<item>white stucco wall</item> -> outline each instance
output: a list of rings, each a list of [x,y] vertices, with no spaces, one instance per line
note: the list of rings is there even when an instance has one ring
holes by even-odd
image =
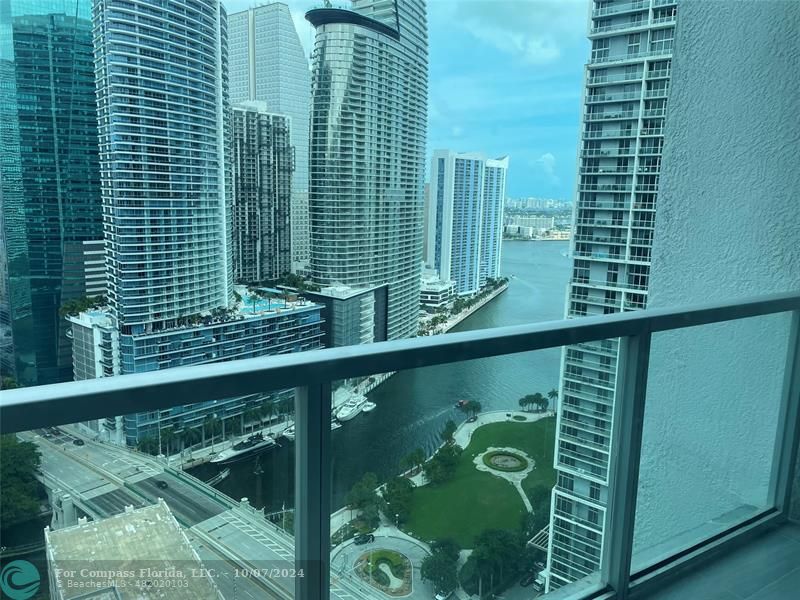
[[[660,307],[749,297],[775,292],[800,290],[800,32],[800,2],[751,1],[680,1],[652,265],[649,307]],[[707,527],[709,521],[742,505],[763,503],[769,475],[786,348],[788,316],[777,316],[653,336],[636,534],[637,549],[649,548],[694,527]]]

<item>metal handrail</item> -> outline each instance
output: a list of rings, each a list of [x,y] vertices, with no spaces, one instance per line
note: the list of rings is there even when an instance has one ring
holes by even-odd
[[[791,292],[733,301],[646,310],[570,320],[560,320],[384,342],[193,366],[122,376],[39,386],[3,391],[0,397],[0,432],[8,433],[105,417],[108,413],[128,414],[279,389],[301,387],[385,372],[416,368],[564,346],[577,343],[677,329],[800,309],[800,292]]]

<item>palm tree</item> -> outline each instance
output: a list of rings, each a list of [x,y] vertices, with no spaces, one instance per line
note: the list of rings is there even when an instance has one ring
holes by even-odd
[[[528,396],[524,396],[526,397],[521,397],[518,402],[519,406],[523,410],[524,412],[529,404]]]
[[[413,457],[412,461],[414,466],[417,470],[425,463],[426,455],[425,451],[420,446],[412,452],[411,456]]]
[[[474,401],[474,400],[467,403],[467,406],[471,416],[475,416],[480,413],[482,409],[482,404],[478,401]]]
[[[525,396],[530,411],[530,407],[536,404],[536,396],[531,394]]]
[[[204,432],[203,444],[205,447],[205,435],[211,434],[212,448],[214,441],[214,436],[217,430],[218,424],[219,421],[217,417],[209,415],[206,418],[203,424],[203,434]]]
[[[184,436],[184,444],[190,447],[194,445],[198,442],[201,437],[201,432],[195,427],[188,427],[184,429],[183,438]]]
[[[550,400],[551,401],[553,406],[555,406],[555,403],[558,398],[558,390],[554,388],[548,392],[547,396]]]
[[[532,404],[536,405],[540,411],[543,404],[544,398],[541,393],[537,392],[533,395],[532,400]]]
[[[451,445],[454,441],[454,435],[457,427],[454,421],[448,420],[445,425],[444,429],[441,433],[441,436],[444,442]]]
[[[264,415],[266,414],[267,409],[266,405],[260,405],[253,407],[251,417],[252,415],[251,424],[251,432],[256,430],[256,428],[260,428],[263,422]]]
[[[172,428],[168,428],[161,431],[161,440],[163,445],[166,449],[167,456],[171,455],[171,447],[174,440],[176,436],[174,431]]]

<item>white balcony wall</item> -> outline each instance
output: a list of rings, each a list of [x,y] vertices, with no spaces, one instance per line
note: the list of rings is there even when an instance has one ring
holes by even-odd
[[[726,300],[800,289],[800,158],[797,147],[800,106],[800,2],[682,2],[675,53],[654,245],[649,308]],[[727,512],[736,502],[757,504],[764,499],[772,457],[777,405],[781,391],[788,324],[785,314],[707,328],[655,335],[651,360],[636,536],[637,548],[646,548]],[[740,352],[725,346],[731,343],[745,343]]]

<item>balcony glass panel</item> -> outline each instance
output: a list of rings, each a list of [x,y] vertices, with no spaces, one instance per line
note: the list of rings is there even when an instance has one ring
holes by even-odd
[[[779,422],[778,416],[782,398],[789,325],[787,313],[653,334],[643,436],[634,544],[633,571],[637,570],[731,528],[772,506],[769,489]]]
[[[340,389],[334,393],[334,412],[342,426],[332,434],[331,589],[336,592],[364,597],[413,594],[431,598],[460,584],[467,594],[522,595],[544,587],[545,575],[535,578],[546,567],[552,491],[555,484],[554,453],[561,348],[545,350],[396,372],[371,392],[362,393],[386,375],[336,382]],[[559,500],[556,531],[564,558],[554,563],[556,570],[573,580],[596,572],[601,550],[602,513],[567,498]],[[596,440],[609,439],[583,424],[579,421],[566,431],[578,457],[606,456],[609,448]],[[565,546],[572,548],[572,555],[566,558]]]

